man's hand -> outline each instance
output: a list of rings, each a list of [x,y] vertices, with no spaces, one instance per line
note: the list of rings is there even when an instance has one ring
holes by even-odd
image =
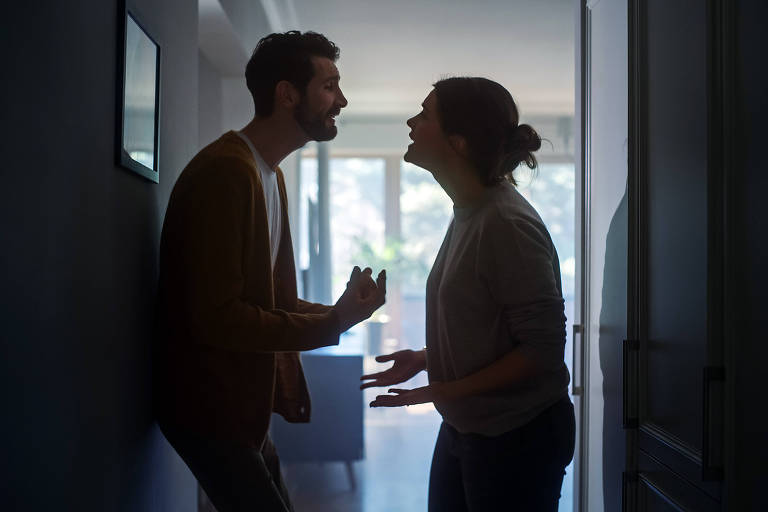
[[[342,333],[358,323],[370,317],[374,311],[385,303],[386,291],[386,271],[382,270],[378,275],[375,283],[372,278],[372,271],[369,267],[363,271],[356,265],[352,272],[346,289],[334,307],[339,317]]]
[[[375,293],[378,287],[372,278],[372,270],[370,267],[366,267],[362,272],[358,278],[357,287],[358,294],[361,299],[365,299],[369,297],[371,293]],[[350,287],[351,280],[346,284]]]
[[[381,372],[365,375],[360,378],[361,381],[369,380],[361,385],[360,389],[371,387],[389,386],[405,382],[423,370],[426,370],[426,356],[424,350],[416,351],[407,349],[398,351],[388,355],[380,355],[375,358],[377,362],[381,362],[394,361],[393,366]]]

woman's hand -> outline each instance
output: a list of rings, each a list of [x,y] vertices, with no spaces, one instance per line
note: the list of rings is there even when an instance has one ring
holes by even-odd
[[[394,361],[393,366],[386,370],[376,373],[364,375],[359,379],[362,381],[369,380],[361,385],[359,389],[364,389],[370,387],[375,387],[388,386],[405,382],[426,368],[426,355],[424,350],[418,351],[408,349],[395,352],[388,355],[380,355],[375,358],[377,362],[381,362]]]
[[[431,402],[441,399],[445,399],[447,389],[444,383],[440,382],[433,382],[430,385],[409,390],[399,389],[389,389],[388,392],[394,394],[382,395],[377,396],[375,400],[370,403],[370,407],[395,407],[412,405]]]

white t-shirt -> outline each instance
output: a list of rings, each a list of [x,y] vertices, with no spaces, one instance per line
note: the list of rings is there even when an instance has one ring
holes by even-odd
[[[260,175],[265,198],[269,231],[271,255],[271,262],[273,270],[275,265],[280,243],[282,228],[282,212],[276,171],[270,168],[266,163],[248,138],[242,133],[237,131],[238,136],[245,142],[252,152],[258,171]]]

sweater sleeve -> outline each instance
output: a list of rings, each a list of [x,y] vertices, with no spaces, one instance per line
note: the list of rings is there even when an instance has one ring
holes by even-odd
[[[192,335],[199,343],[237,352],[272,352],[309,350],[338,343],[340,333],[338,315],[331,309],[300,313],[274,309],[264,309],[245,300],[246,278],[244,257],[250,219],[254,218],[254,209],[261,207],[254,199],[250,172],[245,164],[235,159],[228,159],[213,172],[205,172],[191,193],[191,200],[185,206],[181,220],[176,226],[181,233],[180,278],[185,290],[181,298],[184,303],[182,314],[190,320]]]
[[[559,271],[555,249],[544,227],[524,219],[502,219],[499,226],[495,226],[486,232],[479,249],[481,266],[480,272],[495,303],[499,305],[510,336],[512,346],[537,362],[544,369],[555,370],[562,367],[565,338],[565,326],[564,305],[560,286]]]
[[[328,312],[334,308],[332,306],[316,303],[305,301],[301,299],[298,299],[298,312],[302,313],[319,314],[324,314]]]

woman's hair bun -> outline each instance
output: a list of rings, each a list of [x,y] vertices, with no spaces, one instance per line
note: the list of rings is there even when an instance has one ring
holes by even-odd
[[[541,139],[536,131],[529,124],[520,124],[512,129],[510,139],[511,147],[523,149],[530,152],[537,151],[541,146]]]
[[[513,173],[522,162],[534,169],[538,163],[532,153],[541,147],[541,139],[534,129],[526,124],[519,124],[519,116],[517,106],[509,92],[501,84],[482,77],[453,77],[440,80],[434,84],[434,88],[441,127],[446,135],[458,135],[466,139],[469,160],[478,172],[478,177],[487,185],[493,185],[505,179],[515,184]]]
[[[528,124],[520,124],[515,126],[511,126],[508,132],[505,148],[504,167],[509,171],[513,170],[523,163],[532,169],[537,166],[537,162],[533,152],[541,148],[541,139],[537,132]]]

